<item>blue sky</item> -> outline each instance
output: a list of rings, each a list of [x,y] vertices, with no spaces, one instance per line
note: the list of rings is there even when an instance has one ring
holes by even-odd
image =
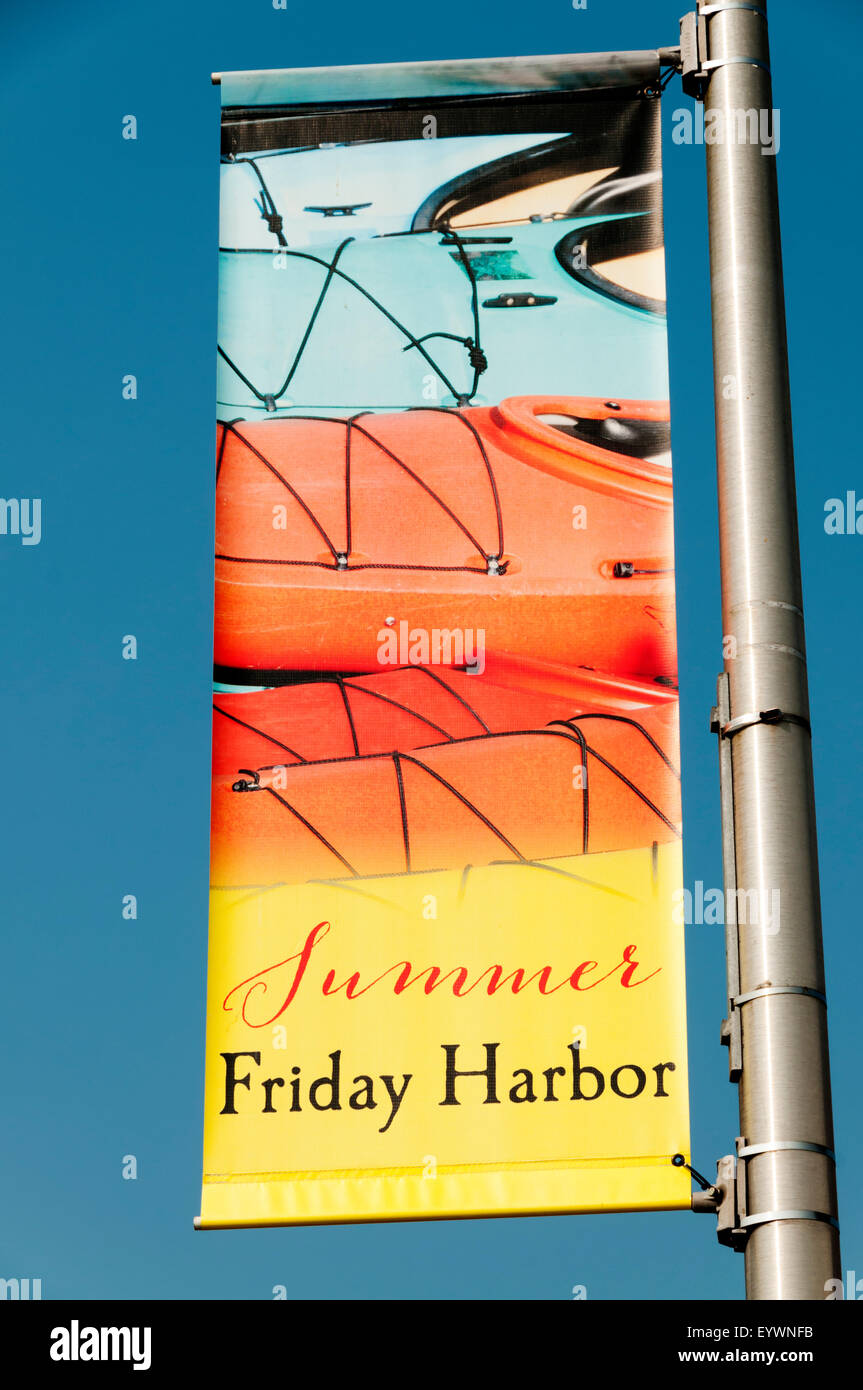
[[[716,1244],[712,1221],[682,1213],[195,1234],[200,1189],[210,725],[214,390],[219,104],[211,70],[654,47],[675,44],[680,1],[594,0],[577,12],[567,0],[422,6],[382,3],[274,11],[270,0],[215,0],[197,5],[6,2],[1,104],[5,187],[2,495],[43,498],[41,544],[0,540],[4,831],[2,837],[3,994],[0,1276],[42,1278],[44,1298],[268,1298],[280,1283],[291,1297],[565,1299],[581,1284],[592,1298],[741,1298],[744,1262]],[[863,536],[825,534],[825,501],[863,487],[858,438],[859,200],[847,175],[856,165],[856,62],[863,26],[852,0],[812,7],[786,0],[771,18],[775,99],[782,112],[779,162],[837,1131],[844,1268],[863,1268],[863,1199],[856,1178],[863,1126],[857,1092],[859,915],[863,652],[857,603],[863,567]],[[671,144],[672,112],[686,103],[675,81],[664,99],[666,222],[675,475],[686,883],[721,884],[716,750],[706,725],[721,653],[703,149]],[[705,1171],[734,1144],[737,1105],[717,1036],[725,1002],[722,928],[694,925],[687,932],[693,1163]],[[120,378],[137,374],[139,401],[121,401]],[[138,142],[120,139],[122,115],[138,116]],[[140,659],[121,661],[121,639],[136,634]],[[122,920],[121,897],[138,896],[138,921]],[[137,1156],[138,1181],[121,1178],[125,1154]]]

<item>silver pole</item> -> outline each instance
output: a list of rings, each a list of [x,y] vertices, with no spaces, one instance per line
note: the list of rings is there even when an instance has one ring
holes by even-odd
[[[739,1098],[745,1189],[747,1298],[757,1300],[824,1300],[826,1280],[841,1277],[836,1197],[812,771],[775,158],[745,137],[738,112],[773,113],[765,0],[747,6],[699,1],[700,23],[707,23],[708,80],[704,99],[712,296],[723,622],[730,715],[723,729],[731,748],[739,962],[729,962],[729,992],[743,1038]],[[715,127],[710,112],[721,112],[721,139],[708,143]]]

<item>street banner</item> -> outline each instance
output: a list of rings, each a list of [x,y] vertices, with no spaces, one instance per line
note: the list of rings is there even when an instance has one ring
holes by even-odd
[[[223,74],[216,433],[216,527],[211,862],[202,1227],[684,1208],[690,1200],[684,959],[672,501],[659,128],[658,56],[655,52]]]

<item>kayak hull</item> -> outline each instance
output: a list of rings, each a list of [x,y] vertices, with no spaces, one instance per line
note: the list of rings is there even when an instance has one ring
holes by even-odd
[[[220,245],[226,248],[275,250],[280,243],[265,212],[271,211],[281,220],[281,233],[289,246],[308,246],[332,240],[333,225],[358,238],[409,231],[418,211],[440,187],[457,178],[468,183],[488,163],[523,154],[549,142],[561,142],[562,135],[529,133],[327,145],[323,148],[251,152],[222,163],[220,189]],[[564,211],[569,199],[545,195],[539,181],[531,207],[534,212]]]
[[[307,762],[269,761],[267,766],[213,777],[211,881],[218,887],[367,877],[429,871],[500,862],[515,863],[632,848],[676,839],[680,817],[679,779],[673,763],[677,746],[677,708],[672,704],[626,720],[599,713],[557,718],[541,728],[490,733],[427,746],[410,746],[388,752]]]
[[[407,412],[346,422],[310,418],[220,428],[216,528],[216,664],[221,667],[279,670],[368,671],[405,664],[474,665],[505,657],[597,668],[610,673],[670,680],[675,670],[671,487],[668,467],[579,441],[544,421],[544,417],[575,419],[619,414],[634,419],[667,419],[666,403],[542,397],[505,400],[498,409]]]
[[[610,678],[585,671],[566,687],[524,684],[524,671],[508,672],[502,682],[488,672],[482,677],[455,670],[436,671],[417,665],[373,675],[299,681],[276,688],[214,693],[213,776],[236,778],[239,770],[277,764],[289,765],[418,749],[432,744],[453,742],[483,735],[535,728],[587,713],[614,712]],[[625,686],[619,701],[629,697],[628,712],[651,707],[642,693],[640,706],[635,705],[633,688]],[[667,714],[652,722],[665,729],[671,728],[673,716]],[[661,703],[647,686],[654,704]]]
[[[664,316],[611,298],[582,283],[559,259],[558,247],[594,217],[515,226],[504,224],[466,233],[461,249],[472,267],[476,284],[479,341],[487,366],[475,380],[466,339],[477,340],[472,284],[457,243],[439,231],[366,239],[343,238],[328,245],[279,252],[222,252],[220,261],[218,401],[219,419],[260,418],[273,413],[383,411],[423,405],[492,404],[515,394],[621,395],[632,398],[665,399],[668,395]]]

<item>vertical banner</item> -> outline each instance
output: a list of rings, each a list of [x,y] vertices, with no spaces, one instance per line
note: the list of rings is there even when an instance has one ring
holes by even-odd
[[[672,505],[656,52],[223,74],[218,368],[212,846],[202,1227],[688,1207],[688,1120],[681,874]]]

